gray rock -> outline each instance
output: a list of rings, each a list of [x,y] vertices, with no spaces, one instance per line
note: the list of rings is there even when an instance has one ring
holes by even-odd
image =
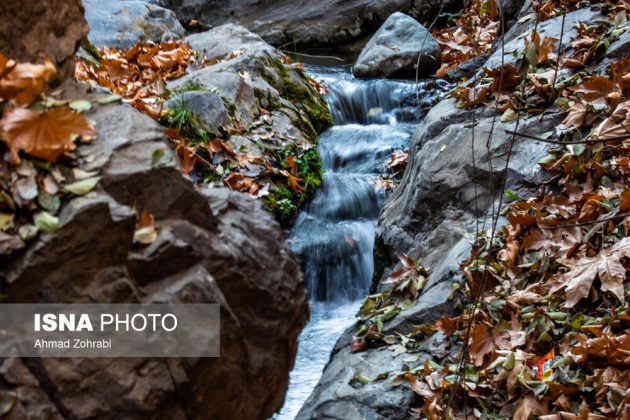
[[[592,23],[603,17],[600,10],[588,8],[583,8],[566,14],[565,18],[564,33],[560,41],[562,16],[555,17],[539,24],[537,30],[542,40],[547,37],[554,38],[558,40],[555,51],[557,51],[557,46],[561,44],[561,52],[564,53],[570,48],[570,43],[579,35],[575,25],[580,22]],[[524,15],[522,19],[528,19],[514,25],[506,34],[503,48],[501,41],[496,42],[495,46],[491,55],[484,65],[486,67],[490,69],[501,67],[502,63],[506,64],[515,64],[518,58],[513,55],[514,51],[524,51],[524,38],[531,37],[531,32],[534,26],[535,20],[535,14],[532,13]]]
[[[184,109],[193,113],[204,126],[209,131],[217,133],[220,127],[226,125],[229,121],[229,115],[224,103],[220,95],[214,92],[200,91],[188,91],[174,97],[165,102],[164,106],[167,108]]]
[[[134,0],[114,0],[106,2],[99,0],[84,0],[85,16],[90,28],[88,37],[91,42],[98,47],[106,47],[128,48],[132,46],[140,39],[159,41],[181,38],[186,33],[172,11],[146,1]]]
[[[405,353],[395,356],[385,347],[358,353],[350,353],[349,344],[353,331],[352,326],[339,339],[325,368],[319,383],[306,401],[296,417],[298,419],[325,419],[356,420],[369,419],[380,420],[409,419],[408,408],[419,402],[419,399],[406,383],[398,386],[391,385],[390,378],[372,382],[380,374],[401,370],[403,359],[409,356]],[[365,386],[358,383],[349,384],[353,380],[357,383],[360,376],[369,381]],[[416,364],[420,364],[427,356],[423,354]]]
[[[607,57],[612,58],[624,58],[630,56],[630,28],[628,28],[616,41],[611,44],[606,53]]]
[[[408,13],[426,22],[433,18],[441,8],[433,0],[326,0],[302,2],[297,3],[293,0],[159,0],[160,4],[176,12],[179,19],[185,26],[192,19],[198,20],[210,28],[226,23],[237,23],[244,26],[263,37],[266,41],[276,46],[307,47],[323,46],[338,47],[369,35],[394,12],[398,11]],[[461,0],[445,0],[444,4],[445,10],[453,9],[462,3]]]
[[[373,290],[383,288],[377,283],[396,267],[396,256],[406,253],[430,268],[430,276],[418,301],[384,325],[384,333],[411,333],[418,324],[430,323],[444,316],[453,316],[456,304],[452,299],[452,285],[463,281],[459,265],[469,254],[477,219],[483,224],[485,212],[494,201],[488,182],[498,188],[506,176],[507,187],[524,194],[545,177],[537,168],[537,161],[546,154],[546,144],[519,139],[514,145],[507,173],[504,169],[511,135],[507,131],[515,129],[515,123],[501,123],[497,114],[490,149],[485,148],[495,114],[490,110],[477,110],[474,141],[476,168],[472,166],[471,112],[456,108],[454,99],[447,99],[440,102],[429,112],[412,137],[408,166],[399,186],[386,201],[379,217],[375,250],[375,270]],[[367,418],[408,418],[406,411],[395,411],[393,407],[410,409],[415,403],[404,395],[406,385],[393,391],[387,379],[354,389],[348,385],[349,378],[358,373],[370,379],[379,373],[402,369],[402,360],[392,357],[386,348],[372,348],[360,353],[350,353],[348,345],[353,330],[349,330],[339,341],[318,385],[297,418]],[[548,114],[541,122],[540,117],[521,119],[519,131],[536,135],[552,129],[561,121],[561,114]],[[342,416],[334,417],[334,412],[341,412]],[[475,204],[475,192],[480,197]],[[492,168],[488,167],[492,156]]]
[[[332,122],[325,103],[309,84],[303,69],[282,63],[283,54],[268,44],[257,35],[240,26],[232,24],[225,24],[206,32],[189,36],[185,39],[194,49],[203,53],[208,60],[217,60],[217,63],[197,70],[181,78],[168,83],[168,88],[173,91],[184,92],[191,84],[204,90],[185,93],[194,96],[196,101],[190,108],[211,126],[211,115],[218,113],[223,117],[223,110],[206,110],[205,102],[222,100],[227,106],[229,119],[236,119],[247,128],[260,116],[260,107],[270,111],[281,112],[289,118],[293,131],[287,127],[283,128],[283,133],[294,133],[297,129],[302,135],[292,139],[287,135],[285,139],[291,143],[304,138],[314,143],[319,132],[329,126]],[[258,145],[250,144],[254,150]]]
[[[357,77],[413,77],[416,73],[416,64],[421,75],[430,74],[439,68],[440,46],[427,29],[410,16],[398,12],[391,15],[373,36],[362,51],[353,67],[353,74]]]

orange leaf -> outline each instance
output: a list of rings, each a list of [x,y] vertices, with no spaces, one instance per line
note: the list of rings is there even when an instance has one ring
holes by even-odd
[[[630,211],[630,189],[626,189],[621,195],[620,200],[620,211],[625,212]]]
[[[192,156],[191,152],[188,147],[184,146],[182,148],[182,158],[180,163],[181,165],[181,170],[184,175],[189,175],[193,171],[197,161],[197,156]]]
[[[304,188],[298,183],[303,180],[290,174],[288,174],[287,179],[287,184],[292,190],[296,192],[300,192],[304,191]]]
[[[56,69],[53,63],[46,59],[43,64],[19,63],[11,68],[11,61],[7,62],[3,55],[0,59],[0,74],[4,74],[0,79],[0,96],[6,100],[10,100],[20,105],[31,105],[35,100],[44,90],[47,82],[52,81],[56,74]],[[2,62],[5,62],[3,67]]]
[[[7,143],[11,154],[11,160],[15,163],[19,163],[19,150],[23,150],[31,155],[53,163],[58,157],[66,152],[74,149],[73,135],[78,135],[86,137],[94,135],[95,131],[89,122],[80,114],[73,112],[67,107],[62,107],[41,111],[35,111],[23,108],[17,108],[5,111],[3,117],[0,121],[0,128]]]

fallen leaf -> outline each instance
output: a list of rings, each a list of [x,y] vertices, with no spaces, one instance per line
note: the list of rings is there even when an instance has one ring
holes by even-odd
[[[4,115],[0,121],[0,128],[11,153],[11,160],[15,163],[19,163],[19,150],[23,150],[30,155],[52,162],[56,161],[59,156],[75,148],[73,135],[88,136],[95,136],[95,131],[89,122],[81,115],[72,111],[66,107],[62,107],[41,111],[35,111],[23,108],[16,108],[4,111]]]
[[[101,177],[97,176],[78,181],[70,184],[65,185],[63,188],[64,191],[72,193],[76,195],[84,195],[91,191],[97,184],[100,181]]]
[[[626,278],[626,270],[620,259],[630,254],[630,238],[625,238],[609,248],[602,250],[597,256],[566,259],[559,259],[558,262],[570,268],[570,271],[560,276],[560,280],[565,286],[566,301],[565,307],[570,308],[576,305],[580,300],[589,295],[594,280],[598,276],[602,284],[601,291],[612,293],[624,305],[625,301],[623,284]]]
[[[46,233],[50,233],[58,230],[59,226],[59,219],[47,212],[41,212],[36,214],[34,218],[34,222],[36,227],[41,231]]]

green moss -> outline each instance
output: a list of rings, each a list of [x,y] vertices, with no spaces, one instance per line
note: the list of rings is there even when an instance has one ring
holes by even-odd
[[[308,82],[308,75],[303,70],[298,68],[290,69],[277,59],[270,59],[268,64],[280,78],[282,82],[279,87],[277,81],[268,75],[263,75],[266,81],[277,89],[283,98],[295,105],[298,109],[303,111],[307,120],[306,127],[304,122],[297,121],[293,121],[307,136],[314,140],[317,135],[333,124],[332,117],[324,100]]]
[[[275,157],[283,167],[287,167],[287,160],[291,156],[296,164],[297,176],[301,179],[300,184],[304,190],[298,192],[289,190],[287,187],[275,185],[271,188],[270,193],[261,199],[267,208],[281,224],[286,225],[292,222],[297,215],[301,205],[311,199],[313,195],[322,182],[323,178],[322,165],[321,160],[316,148],[311,148],[307,150],[303,150],[300,146],[294,144],[281,149],[276,152]]]

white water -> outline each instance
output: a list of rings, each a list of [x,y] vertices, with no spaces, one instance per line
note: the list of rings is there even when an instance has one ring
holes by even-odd
[[[287,242],[301,260],[311,304],[311,318],[299,338],[299,348],[284,406],[274,418],[280,420],[293,420],[317,383],[334,345],[341,333],[353,323],[362,299],[368,293],[373,271],[373,250],[376,220],[385,196],[383,191],[376,190],[370,181],[384,173],[391,153],[407,148],[422,108],[430,105],[430,97],[421,85],[421,106],[417,106],[415,85],[407,82],[383,80],[358,80],[353,78],[348,67],[321,67],[311,66],[307,69],[312,76],[330,88],[327,100],[336,125],[320,135],[319,149],[325,174],[323,185],[319,188],[310,204],[301,212]]]

